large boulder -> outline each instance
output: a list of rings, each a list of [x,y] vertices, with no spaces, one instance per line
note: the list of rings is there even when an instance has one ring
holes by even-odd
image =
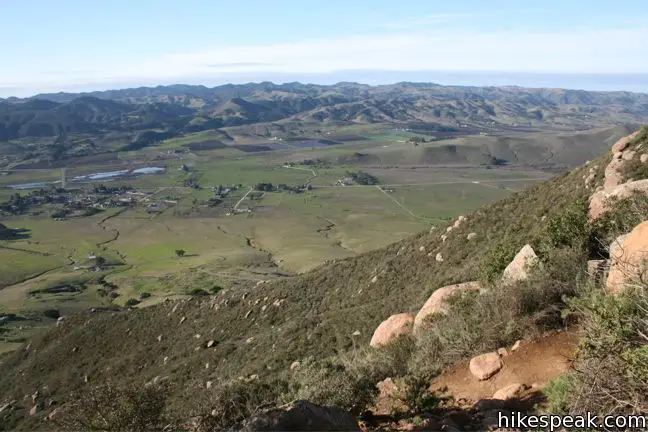
[[[607,196],[606,191],[602,190],[596,192],[590,196],[589,203],[589,216],[590,220],[595,220],[599,218],[605,211],[605,201]]]
[[[244,432],[251,431],[356,431],[361,431],[354,416],[337,407],[329,407],[317,405],[305,400],[299,400],[278,408],[267,410],[248,419],[230,430]]]
[[[506,283],[513,283],[525,280],[529,277],[531,268],[537,264],[539,260],[532,247],[527,244],[516,254],[514,258],[505,269],[502,276],[502,281]]]
[[[438,289],[431,295],[417,314],[414,320],[414,333],[424,326],[426,319],[435,314],[447,314],[447,306],[445,301],[448,297],[457,293],[481,289],[480,283],[475,281],[467,282],[443,287]]]
[[[633,160],[633,159],[637,152],[633,150],[624,150],[626,151],[622,152],[622,159],[628,161]]]
[[[625,240],[629,234],[624,234],[619,236],[610,244],[608,250],[610,258],[611,257],[617,254],[619,249],[622,248],[623,244]]]
[[[407,335],[412,333],[414,321],[414,317],[412,313],[402,313],[390,316],[387,320],[383,321],[376,329],[370,342],[370,346],[376,348],[387,344],[395,338],[402,335]]]
[[[596,192],[590,197],[589,208],[589,216],[591,220],[598,219],[603,213],[607,211],[607,204],[610,199],[616,198],[621,199],[629,197],[634,193],[637,192],[648,194],[648,178],[621,184],[609,190],[604,190]]]
[[[473,376],[480,380],[487,380],[498,372],[503,367],[503,363],[498,352],[491,352],[474,357],[470,360],[469,369]]]
[[[611,162],[606,166],[605,171],[604,190],[608,190],[618,186],[618,185],[622,183],[622,175],[621,171],[625,162],[625,161],[621,159],[613,158]]]
[[[648,221],[644,221],[635,227],[623,240],[621,245],[612,249],[611,254],[611,265],[606,284],[607,292],[613,295],[619,295],[627,285],[640,282],[645,279],[648,272]]]
[[[634,139],[636,137],[637,137],[640,131],[636,131],[636,132],[622,138],[615,142],[611,149],[612,153],[615,153],[624,151],[630,144]]]

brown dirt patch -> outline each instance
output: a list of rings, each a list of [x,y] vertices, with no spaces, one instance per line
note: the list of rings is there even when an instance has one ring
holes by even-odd
[[[571,366],[578,342],[578,335],[572,331],[564,331],[548,334],[536,340],[528,342],[515,351],[502,358],[504,365],[501,371],[486,381],[479,381],[470,373],[468,360],[448,369],[433,382],[432,388],[436,391],[452,395],[455,400],[464,400],[474,402],[484,399],[491,398],[496,391],[514,383],[520,383],[531,387],[536,386],[530,390],[535,391],[554,378],[567,372]]]

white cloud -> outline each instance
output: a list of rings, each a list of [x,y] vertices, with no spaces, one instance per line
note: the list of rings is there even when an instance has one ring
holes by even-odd
[[[137,82],[153,84],[170,80],[181,81],[199,77],[215,77],[255,73],[263,80],[263,74],[319,74],[345,70],[419,71],[427,70],[454,71],[565,73],[648,73],[648,27],[626,28],[619,29],[600,29],[574,28],[551,32],[516,31],[486,32],[445,29],[421,32],[407,31],[299,41],[293,43],[216,46],[206,51],[169,54],[160,58],[146,59],[126,64],[110,63],[97,64],[79,59],[68,74],[45,72],[24,71],[20,74],[0,70],[0,93],[2,87],[30,89],[34,91],[52,90],[81,84],[101,86],[108,83]]]
[[[439,25],[452,23],[471,16],[472,15],[464,14],[447,13],[445,14],[432,14],[420,16],[413,16],[400,20],[388,22],[379,25],[379,27],[391,29],[410,29],[425,26]]]
[[[648,49],[643,41],[648,40],[648,28],[631,29],[577,29],[561,32],[493,32],[489,33],[444,31],[440,32],[377,34],[333,39],[313,40],[282,44],[219,47],[209,51],[170,55],[161,63],[172,64],[182,73],[201,73],[221,71],[319,73],[353,69],[402,70],[454,70],[548,72],[648,72]],[[241,64],[236,67],[208,67],[223,62]],[[247,62],[264,63],[243,65]]]

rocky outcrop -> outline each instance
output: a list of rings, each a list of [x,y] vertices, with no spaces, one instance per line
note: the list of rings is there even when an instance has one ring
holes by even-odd
[[[370,342],[370,346],[376,348],[387,344],[397,337],[403,335],[408,335],[412,333],[414,321],[414,316],[410,313],[402,313],[390,316],[387,320],[383,321],[376,329]]]
[[[614,198],[621,199],[629,197],[635,192],[648,193],[648,179],[643,179],[622,184],[608,190],[608,189],[596,192],[590,197],[589,210],[589,216],[591,220],[598,219],[607,209],[608,202]]]
[[[275,409],[271,409],[250,418],[230,430],[231,432],[274,431],[361,431],[354,416],[336,407],[329,407],[317,405],[305,400],[299,400]]]
[[[615,142],[611,149],[612,153],[622,152],[627,149],[627,148],[631,143],[638,135],[640,131],[636,131],[636,132],[622,138]]]
[[[469,369],[472,375],[479,380],[487,380],[498,372],[504,366],[500,356],[496,351],[491,353],[488,353],[477,356],[471,359],[469,365]]]
[[[621,184],[622,180],[622,175],[621,171],[624,164],[625,163],[623,159],[619,158],[613,158],[611,162],[606,166],[605,171],[604,190],[608,190],[613,188]],[[619,154],[621,158],[622,154]]]
[[[606,205],[608,200],[613,197],[625,198],[636,190],[648,192],[648,180],[631,181],[624,183],[623,169],[630,161],[634,160],[640,149],[641,145],[631,148],[629,147],[634,139],[640,132],[636,132],[617,141],[612,147],[613,158],[605,168],[605,176],[602,190],[597,190],[590,198],[590,202],[589,215],[591,220],[597,219],[607,210]],[[648,160],[648,157],[644,158],[644,155],[640,155],[640,161]],[[586,188],[595,186],[586,182]]]
[[[597,173],[598,167],[599,166],[595,165],[591,167],[590,166],[588,173],[582,177],[585,181],[585,188],[587,189],[594,188],[596,179],[597,179]]]
[[[454,225],[449,226],[446,228],[446,232],[449,233],[454,230],[458,228],[469,219],[462,215],[457,218],[457,220],[452,224]]]
[[[481,289],[481,285],[479,282],[471,281],[472,282],[467,282],[443,287],[438,289],[431,295],[417,314],[414,320],[414,332],[419,331],[424,325],[426,320],[434,314],[443,314],[447,313],[447,306],[444,301],[450,296],[462,292]]]
[[[618,246],[611,248],[611,264],[610,269],[606,283],[607,292],[613,295],[617,295],[621,293],[627,285],[639,282],[646,279],[648,268],[648,221],[645,221],[638,225],[620,242],[617,239]]]
[[[467,218],[464,216],[462,215],[458,217],[458,218],[453,225],[453,229],[459,228],[463,223],[467,221]]]
[[[637,152],[633,150],[627,150],[623,152],[622,153],[622,159],[628,161],[633,160],[633,159]]]
[[[527,244],[516,254],[514,258],[505,269],[501,280],[506,283],[513,283],[525,280],[528,278],[532,267],[533,267],[537,264],[539,260],[532,247]]]
[[[624,242],[628,234],[624,234],[619,236],[608,246],[609,256],[611,257],[617,254],[619,249],[622,248]]]

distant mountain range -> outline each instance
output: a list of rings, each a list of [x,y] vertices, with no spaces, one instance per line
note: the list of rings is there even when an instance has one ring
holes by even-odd
[[[197,85],[178,85],[147,87],[84,93],[63,93],[41,94],[26,99],[12,98],[0,100],[0,141],[29,137],[57,136],[64,133],[135,132],[154,129],[180,133],[227,127],[252,125],[249,132],[268,135],[274,130],[290,131],[291,125],[316,123],[345,124],[361,123],[426,124],[454,128],[463,126],[490,128],[518,126],[544,129],[571,130],[648,121],[648,94],[624,92],[597,92],[557,89],[533,89],[517,87],[467,87],[408,82],[377,86],[343,82],[333,85],[320,85],[295,83],[277,84],[263,82],[238,85],[225,85],[211,88]]]

